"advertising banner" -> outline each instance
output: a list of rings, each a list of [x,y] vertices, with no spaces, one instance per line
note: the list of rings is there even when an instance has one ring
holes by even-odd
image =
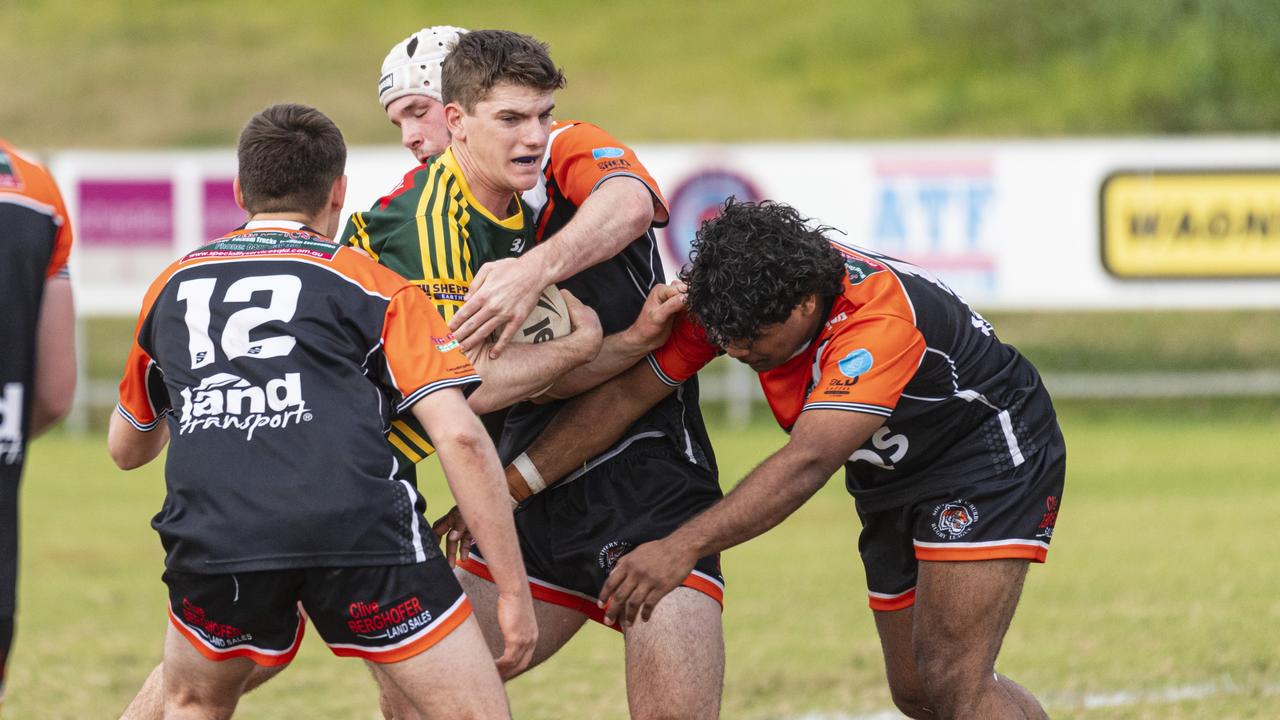
[[[1184,139],[849,143],[636,144],[635,149],[669,200],[671,219],[657,234],[668,277],[686,263],[699,224],[718,213],[726,197],[783,201],[840,235],[842,239],[920,265],[944,281],[978,309],[1099,309],[1280,307],[1280,138],[1202,138]],[[149,280],[174,258],[240,225],[245,219],[233,198],[234,151],[171,153],[62,153],[51,163],[65,189],[80,239],[73,272],[88,310],[103,313],[134,313]],[[350,150],[346,212],[364,209],[395,186],[416,163],[402,148],[382,147]]]

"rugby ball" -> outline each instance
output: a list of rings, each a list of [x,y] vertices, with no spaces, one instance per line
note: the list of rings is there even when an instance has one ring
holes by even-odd
[[[560,338],[569,334],[572,329],[567,306],[557,287],[553,284],[546,287],[539,296],[534,308],[513,337],[513,342],[530,343],[538,343]]]

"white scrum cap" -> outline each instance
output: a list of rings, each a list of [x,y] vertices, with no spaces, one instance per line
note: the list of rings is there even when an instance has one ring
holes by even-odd
[[[392,48],[383,62],[378,88],[379,99],[384,110],[392,101],[407,95],[424,95],[442,102],[442,63],[460,35],[468,31],[452,26],[434,26],[417,31]]]

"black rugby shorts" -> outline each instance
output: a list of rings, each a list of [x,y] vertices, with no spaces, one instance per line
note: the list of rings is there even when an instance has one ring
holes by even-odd
[[[723,497],[715,474],[691,462],[663,438],[642,439],[577,478],[552,487],[525,500],[516,511],[515,522],[534,599],[576,610],[601,623],[604,613],[595,603],[607,576],[619,558],[640,544],[667,536],[686,521]],[[704,593],[723,605],[724,582],[717,554],[699,559],[684,585]],[[471,558],[459,565],[473,574],[492,580],[479,549],[473,546]]]
[[[919,561],[974,561],[996,559],[1026,559],[1040,564],[1045,561],[1062,498],[1065,475],[1066,448],[1060,431],[1047,446],[1018,466],[996,476],[969,484],[930,492],[901,507],[870,513],[857,509],[864,528],[859,536],[859,549],[866,574],[870,608],[881,611],[901,610],[914,604]]]
[[[216,661],[245,656],[260,666],[286,665],[298,651],[307,616],[335,655],[360,657],[378,663],[398,662],[423,652],[445,637],[471,614],[471,607],[442,555],[426,562],[406,565],[332,568],[315,568],[207,575],[166,570],[163,578],[170,591],[170,623],[205,657]]]

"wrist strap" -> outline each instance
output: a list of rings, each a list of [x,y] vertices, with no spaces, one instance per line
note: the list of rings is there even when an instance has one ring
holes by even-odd
[[[532,461],[526,453],[522,453],[512,461],[512,465],[520,474],[524,479],[530,490],[531,494],[535,494],[545,489],[546,485],[545,481]]]

